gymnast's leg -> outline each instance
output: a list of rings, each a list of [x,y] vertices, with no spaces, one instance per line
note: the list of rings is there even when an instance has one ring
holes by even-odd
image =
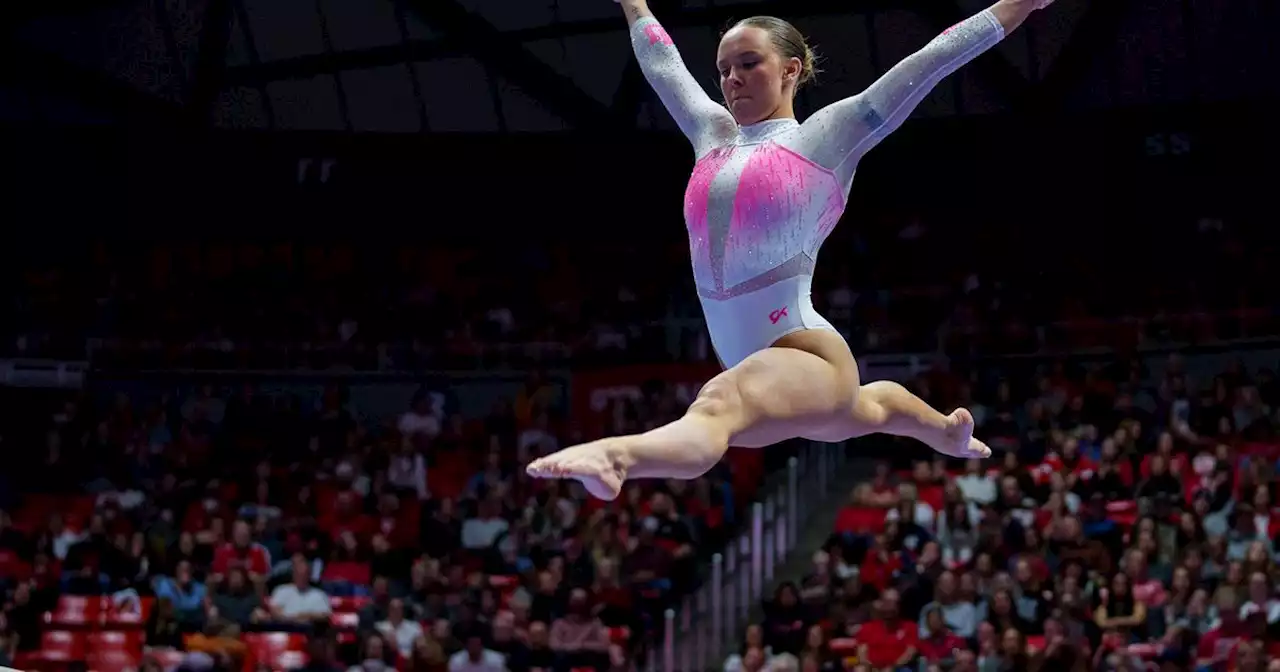
[[[671,423],[642,434],[604,439],[570,448],[534,461],[527,469],[532,476],[547,478],[573,478],[581,481],[592,495],[608,500],[616,498],[626,478],[697,478],[715,465],[730,446],[761,447],[807,434],[807,429],[828,423],[851,406],[857,389],[856,365],[852,377],[839,367],[810,352],[788,347],[770,347],[754,354],[707,382],[683,417]]]
[[[944,415],[899,384],[891,381],[875,381],[860,387],[848,414],[835,420],[825,432],[808,438],[833,442],[878,433],[913,438],[924,443],[937,452],[957,458],[983,458],[991,456],[990,449],[982,442],[973,438],[974,420],[970,412],[963,408],[957,409],[949,415]]]

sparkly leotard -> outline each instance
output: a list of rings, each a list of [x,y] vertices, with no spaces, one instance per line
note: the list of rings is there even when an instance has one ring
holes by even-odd
[[[723,364],[730,367],[789,333],[807,329],[832,327],[813,307],[810,296],[812,274],[820,246],[843,213],[857,163],[864,154],[901,123],[942,78],[1004,38],[1004,28],[990,11],[984,11],[949,29],[918,52],[903,60],[861,93],[822,108],[802,124],[793,119],[777,119],[739,127],[727,109],[713,101],[691,75],[665,30],[651,17],[633,23],[631,42],[644,74],[695,149],[697,159],[685,196],[684,209],[696,284],[713,345]]]

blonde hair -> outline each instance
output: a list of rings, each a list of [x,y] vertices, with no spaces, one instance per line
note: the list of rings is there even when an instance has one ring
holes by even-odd
[[[753,16],[737,22],[733,27],[756,27],[768,33],[774,47],[784,59],[797,58],[802,62],[801,71],[796,82],[796,89],[815,79],[819,71],[817,67],[818,56],[801,32],[791,23],[781,18],[770,16]]]

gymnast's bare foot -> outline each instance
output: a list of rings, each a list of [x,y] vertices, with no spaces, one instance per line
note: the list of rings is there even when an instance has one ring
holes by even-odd
[[[617,439],[605,439],[568,448],[535,460],[526,469],[530,476],[547,479],[558,478],[575,479],[582,483],[590,494],[602,500],[611,501],[618,497],[626,477],[626,470],[615,456]]]
[[[983,442],[973,437],[973,433],[975,422],[973,417],[967,409],[961,408],[956,410],[947,417],[948,426],[944,433],[943,439],[935,445],[930,445],[934,450],[945,455],[962,459],[979,458],[979,459],[991,457],[991,449]]]

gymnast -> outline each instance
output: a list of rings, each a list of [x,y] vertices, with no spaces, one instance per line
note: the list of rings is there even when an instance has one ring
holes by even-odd
[[[903,122],[940,80],[994,45],[1052,0],[1002,0],[951,28],[889,70],[862,93],[828,105],[800,124],[793,111],[795,92],[815,75],[815,55],[795,26],[776,17],[742,19],[721,38],[716,59],[724,105],[712,100],[689,72],[668,34],[641,0],[618,0],[628,21],[632,46],[644,75],[693,147],[696,159],[683,204],[696,286],[713,347],[726,370],[706,382],[682,418],[647,432],[586,443],[534,460],[526,469],[534,477],[577,479],[597,498],[614,500],[627,478],[697,478],[715,465],[730,445],[755,449],[797,437],[831,443],[878,432],[917,439],[939,453],[958,458],[988,458],[991,449],[973,436],[974,417],[963,407],[945,416],[895,382],[877,381],[861,385],[858,366],[844,338],[814,309],[810,296],[812,277],[821,244],[842,215],[859,159]]]

